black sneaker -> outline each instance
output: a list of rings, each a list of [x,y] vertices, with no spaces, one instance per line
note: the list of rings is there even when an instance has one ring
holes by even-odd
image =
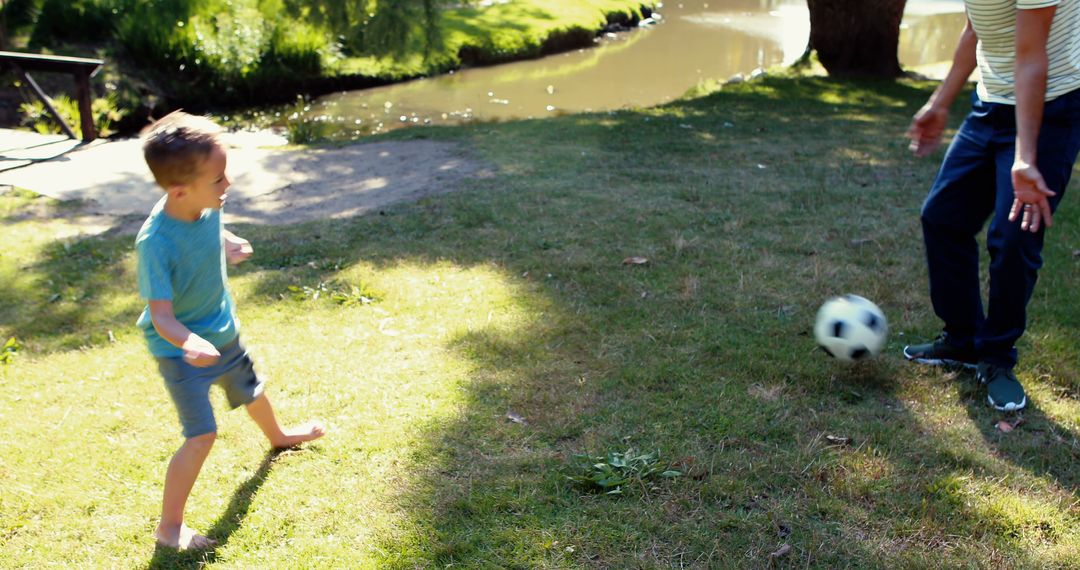
[[[988,403],[997,410],[1010,412],[1019,410],[1024,408],[1026,404],[1026,397],[1023,387],[1011,369],[984,362],[980,362],[976,374],[976,380],[987,386]]]
[[[903,352],[906,359],[923,364],[942,366],[956,366],[971,369],[976,368],[976,359],[972,350],[957,347],[949,343],[944,335],[940,335],[937,339],[928,343],[905,346]]]

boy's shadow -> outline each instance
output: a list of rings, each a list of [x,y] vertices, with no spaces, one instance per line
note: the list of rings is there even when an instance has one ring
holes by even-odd
[[[287,450],[273,449],[267,453],[256,472],[237,488],[226,510],[206,534],[210,538],[216,540],[217,544],[213,548],[184,551],[179,551],[173,548],[156,545],[153,557],[148,564],[147,569],[199,568],[215,561],[217,551],[225,545],[232,534],[239,529],[250,508],[253,497],[267,478],[277,458]]]

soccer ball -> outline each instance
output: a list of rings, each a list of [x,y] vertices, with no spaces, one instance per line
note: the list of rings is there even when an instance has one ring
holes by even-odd
[[[832,356],[844,361],[854,361],[872,357],[880,352],[886,341],[888,329],[885,315],[876,304],[860,296],[850,294],[830,299],[823,304],[817,313],[814,331],[815,337],[820,347]]]

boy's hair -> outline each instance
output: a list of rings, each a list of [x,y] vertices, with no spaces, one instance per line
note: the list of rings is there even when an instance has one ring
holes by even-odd
[[[175,185],[186,184],[196,177],[199,165],[215,147],[221,146],[218,136],[222,131],[221,127],[207,117],[191,115],[182,111],[174,111],[152,124],[143,131],[143,151],[145,160],[158,184],[165,189]]]

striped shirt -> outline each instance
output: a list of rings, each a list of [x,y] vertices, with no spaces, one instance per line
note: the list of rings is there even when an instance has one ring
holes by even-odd
[[[967,15],[978,38],[977,61],[981,76],[977,89],[979,96],[983,101],[1015,105],[1016,101],[1014,75],[1016,14],[1017,10],[1034,9],[1057,6],[1047,41],[1048,63],[1046,101],[1080,88],[1080,0],[965,0]]]

